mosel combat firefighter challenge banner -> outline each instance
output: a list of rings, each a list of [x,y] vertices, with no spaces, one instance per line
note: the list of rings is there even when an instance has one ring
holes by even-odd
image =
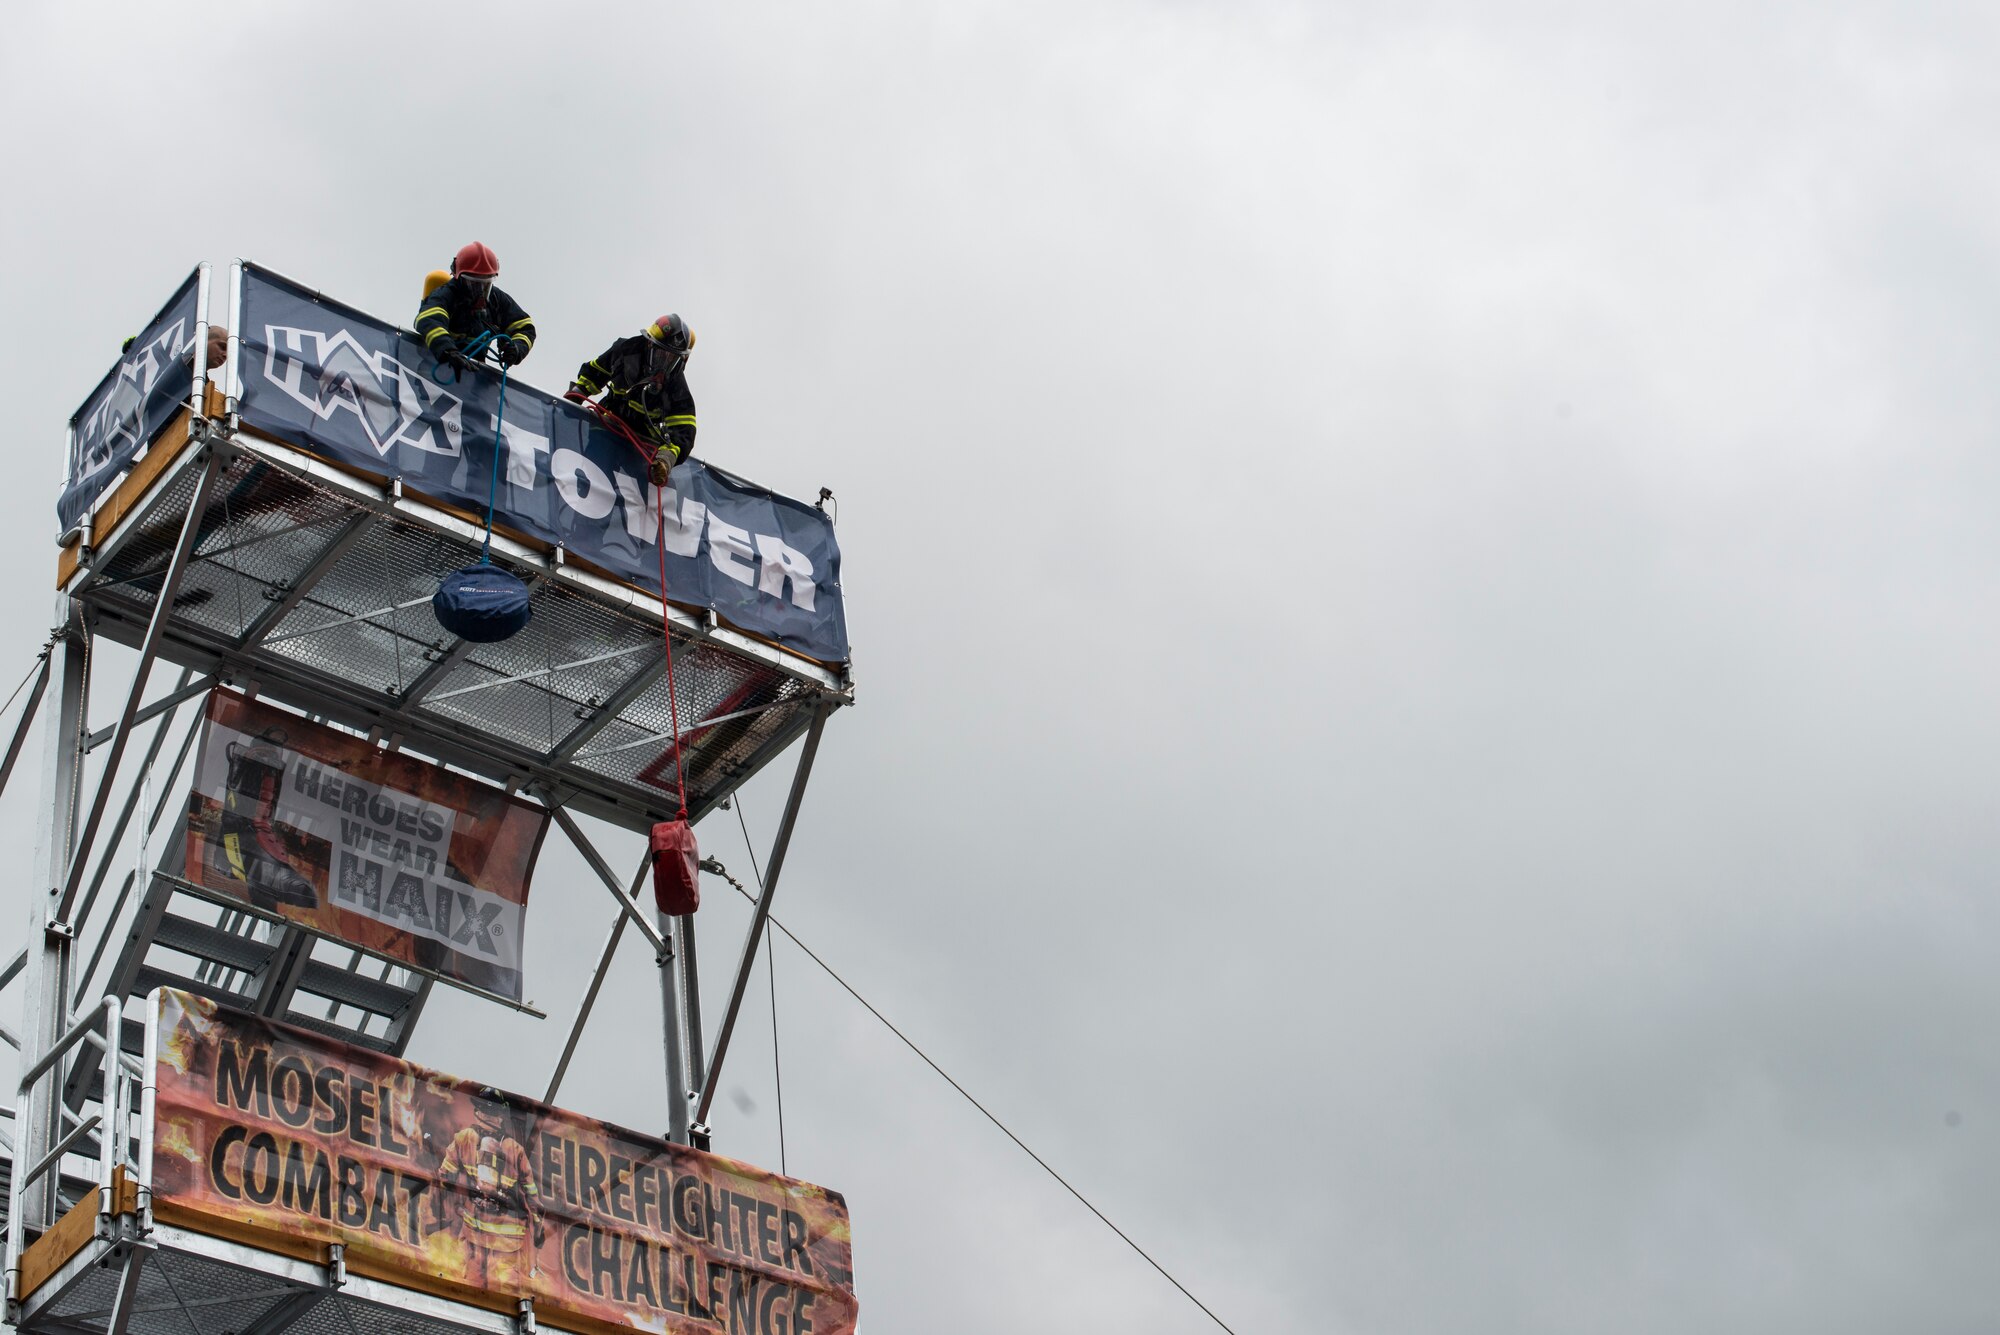
[[[848,647],[840,585],[840,552],[827,514],[692,459],[674,470],[667,489],[649,483],[645,459],[585,410],[513,379],[506,385],[504,435],[495,437],[500,376],[485,368],[455,379],[403,331],[246,264],[242,289],[241,420],[253,429],[361,471],[404,479],[407,488],[481,515],[487,508],[497,438],[502,456],[495,506],[498,525],[562,547],[632,585],[659,592],[656,506],[664,502],[667,579],[673,601],[706,607],[737,628],[825,662],[846,662]]]
[[[549,821],[548,811],[484,783],[220,689],[209,697],[187,818],[185,878],[194,884],[235,898],[324,934],[517,1002],[522,996],[522,931],[531,876]]]
[[[71,418],[71,441],[65,485],[57,504],[63,533],[74,528],[149,442],[190,398],[193,383],[192,366],[199,270],[191,274]]]
[[[838,1192],[655,1139],[161,988],[153,997],[150,1085],[157,1090],[151,1150],[152,1207],[162,1220],[323,1259],[323,1244],[340,1243],[355,1272],[506,1311],[530,1297],[541,1321],[579,1331],[725,1332],[729,1335],[848,1335],[856,1326],[848,1213]]]

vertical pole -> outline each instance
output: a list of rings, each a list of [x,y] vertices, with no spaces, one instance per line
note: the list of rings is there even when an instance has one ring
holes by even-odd
[[[50,652],[54,695],[45,718],[41,802],[38,814],[35,859],[38,890],[30,895],[21,1062],[25,1071],[49,1052],[68,1027],[73,935],[54,913],[71,863],[79,803],[79,766],[88,685],[86,672],[90,632],[78,606],[65,595],[57,596],[55,637]],[[60,1138],[60,1067],[37,1080],[20,1102],[15,1171],[41,1160]],[[52,1172],[27,1188],[19,1202],[23,1224],[44,1230],[56,1221],[58,1175]]]
[[[232,263],[229,276],[229,317],[225,382],[227,430],[233,434],[237,427],[239,404],[242,390],[241,357],[243,262],[239,259]]]
[[[102,1004],[105,1046],[102,1056],[102,1097],[99,1132],[99,1207],[101,1216],[108,1218],[117,1213],[114,1187],[114,1169],[125,1154],[123,1112],[125,1096],[122,1061],[122,1006],[118,999],[106,996]],[[58,1175],[60,1169],[51,1169],[51,1178]]]
[[[208,311],[210,292],[211,265],[205,261],[198,264],[194,335],[194,342],[191,352],[192,385],[189,407],[190,415],[189,432],[191,436],[199,434],[206,414],[207,352],[209,320]]]
[[[716,1081],[724,1061],[756,958],[804,793],[831,705],[821,705],[814,711],[765,873],[763,891],[757,901],[730,997],[717,1033],[713,1056],[694,1111],[696,1135],[707,1136],[706,1121],[716,1093]]]
[[[675,917],[661,910],[658,914],[658,925],[667,945],[658,962],[662,1005],[662,1028],[668,1103],[668,1139],[678,1144],[689,1144],[689,1088],[685,1073],[682,1046],[682,1023],[679,1004],[679,984],[674,953]]]
[[[678,918],[680,929],[681,993],[684,1005],[687,1048],[687,1088],[691,1091],[702,1089],[707,1078],[699,985],[698,960],[694,915],[690,914]]]

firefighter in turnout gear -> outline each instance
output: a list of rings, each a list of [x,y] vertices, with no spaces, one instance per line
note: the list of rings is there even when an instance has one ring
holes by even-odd
[[[618,339],[604,353],[582,365],[569,392],[571,398],[588,398],[603,392],[601,405],[630,427],[641,442],[654,450],[650,471],[653,482],[664,485],[673,466],[691,457],[697,426],[695,405],[683,370],[696,338],[678,314],[661,315],[638,334]]]
[[[269,911],[283,905],[314,908],[319,901],[314,885],[291,866],[273,822],[274,809],[283,787],[287,765],[282,733],[267,732],[248,745],[232,741],[226,745],[227,775],[216,843],[211,845],[210,866],[225,881],[241,884],[253,906]]]
[[[437,1197],[440,1216],[466,1246],[466,1279],[475,1286],[501,1291],[527,1279],[532,1263],[529,1234],[537,1247],[546,1235],[529,1152],[512,1133],[508,1096],[488,1086],[474,1091],[473,1125],[455,1132],[438,1167],[438,1180],[447,1189]],[[457,1219],[442,1218],[452,1198]]]
[[[496,254],[484,243],[473,242],[461,248],[453,259],[449,279],[426,293],[415,321],[415,329],[427,351],[441,362],[464,369],[472,364],[465,349],[483,335],[490,334],[493,347],[503,365],[513,366],[524,360],[532,348],[537,333],[531,319],[508,294],[494,285],[499,269]]]

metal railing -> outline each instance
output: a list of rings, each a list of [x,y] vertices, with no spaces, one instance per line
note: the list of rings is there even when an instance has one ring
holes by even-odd
[[[45,1054],[23,1070],[17,1087],[16,1146],[32,1144],[32,1138],[18,1134],[37,1105],[59,1108],[58,1120],[76,1123],[33,1163],[22,1164],[17,1156],[11,1181],[5,1258],[7,1303],[20,1302],[21,1261],[28,1242],[24,1202],[29,1185],[45,1175],[56,1174],[50,1184],[59,1183],[61,1162],[97,1131],[98,1234],[103,1234],[119,1207],[115,1171],[123,1165],[136,1173],[137,1165],[131,1151],[132,1130],[131,1081],[141,1073],[121,1049],[123,1008],[120,998],[107,995],[97,1007],[79,1017]],[[71,1050],[85,1044],[99,1049],[103,1084],[99,1111],[83,1118],[63,1103],[63,1059]],[[34,1096],[38,1082],[49,1083],[40,1105]]]

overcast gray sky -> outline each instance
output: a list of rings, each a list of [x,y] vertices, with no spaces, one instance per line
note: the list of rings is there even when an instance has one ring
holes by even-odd
[[[667,308],[694,325],[703,456],[796,495],[836,489],[860,703],[833,719],[778,902],[784,918],[1234,1326],[1252,1332],[1975,1331],[2000,1312],[2000,1060],[1996,1060],[1996,404],[2000,291],[2000,10],[1957,3],[882,3],[830,5],[18,5],[0,59],[5,121],[1,365],[17,482],[0,499],[18,578],[0,590],[0,690],[27,666],[47,627],[63,420],[194,261],[252,257],[371,310],[407,319],[422,274],[477,237],[544,332],[526,376],[559,389],[578,361]],[[790,1169],[848,1193],[865,1332],[1203,1331],[1208,1323],[788,946],[776,956]],[[544,1022],[441,996],[411,1054],[456,1072],[539,1091],[611,912],[578,860],[552,846],[536,879],[528,969]],[[630,941],[562,1101],[641,1128],[663,1124],[652,964]],[[776,1165],[769,1015],[758,980],[717,1120],[719,1150]],[[747,913],[712,890],[702,916],[713,1011]],[[782,793],[774,778],[747,793],[751,829],[768,840]],[[703,844],[739,866],[741,838],[714,819]],[[24,789],[0,815],[25,850]]]

